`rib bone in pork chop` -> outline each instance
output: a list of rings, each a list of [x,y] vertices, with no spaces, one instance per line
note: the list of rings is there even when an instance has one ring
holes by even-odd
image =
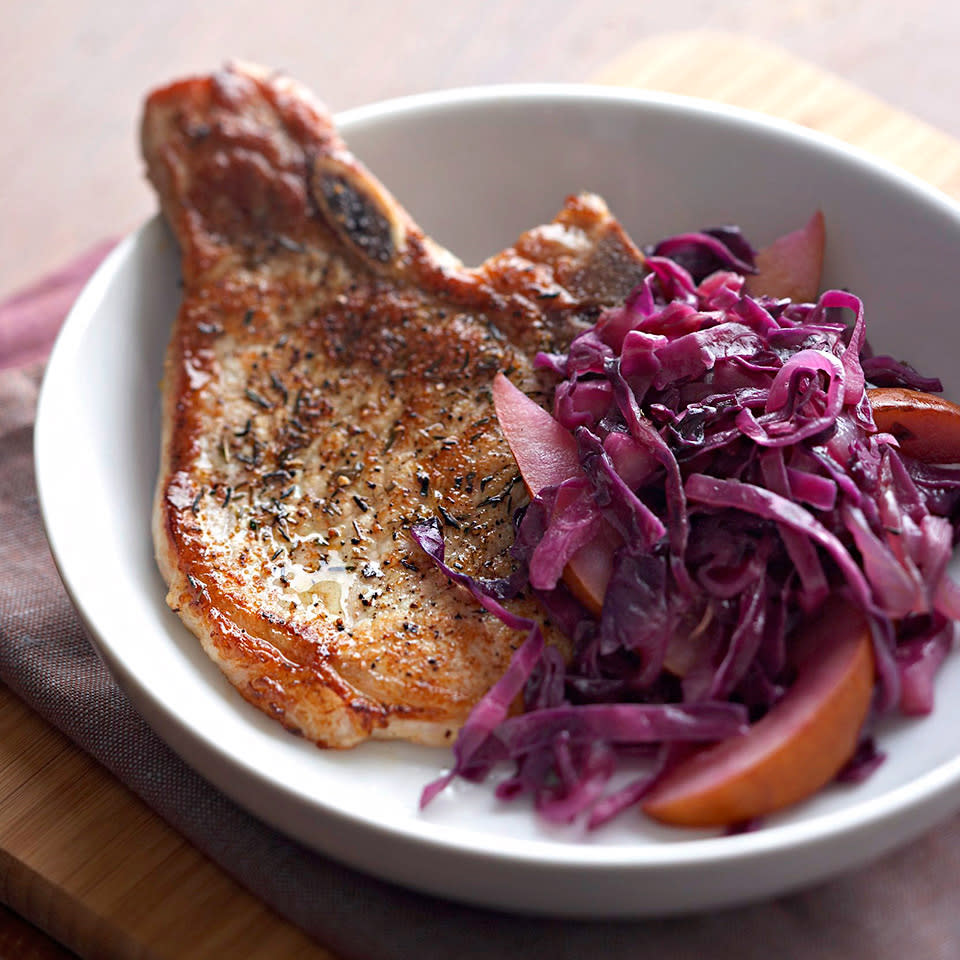
[[[184,296],[165,360],[161,466],[155,502],[154,540],[170,603],[244,698],[324,747],[347,747],[371,737],[447,743],[472,706],[502,672],[522,637],[486,613],[412,545],[407,529],[420,518],[443,518],[449,563],[475,576],[500,576],[511,571],[512,515],[524,496],[517,469],[493,415],[490,384],[499,369],[533,396],[543,392],[530,361],[538,349],[560,349],[605,305],[622,300],[642,272],[641,256],[598,198],[570,197],[555,221],[524,234],[515,245],[471,270],[429,240],[379,182],[347,151],[324,108],[293,82],[251,67],[235,67],[159,89],[146,100],[142,142],[149,175],[182,250]],[[518,598],[517,613],[533,614],[534,600]]]

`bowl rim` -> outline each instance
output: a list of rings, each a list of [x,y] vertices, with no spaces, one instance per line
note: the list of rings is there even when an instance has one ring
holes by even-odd
[[[374,823],[348,810],[325,805],[324,815],[383,834],[461,856],[575,870],[629,870],[699,864],[721,865],[873,830],[896,820],[909,806],[930,806],[960,785],[960,754],[912,780],[877,797],[797,823],[779,824],[766,829],[734,835],[689,838],[680,843],[645,842],[626,846],[580,845],[505,836],[495,849],[481,836],[424,820],[405,825]],[[865,169],[915,198],[951,215],[960,231],[960,205],[935,186],[885,160],[835,138],[784,119],[709,100],[672,93],[594,84],[521,83],[460,87],[396,97],[338,112],[333,119],[349,144],[351,131],[382,120],[472,107],[489,109],[504,104],[532,104],[613,103],[747,128],[758,134],[781,138]],[[69,570],[64,569],[57,531],[51,521],[51,497],[48,478],[53,451],[46,439],[52,381],[98,309],[111,282],[126,267],[137,244],[158,219],[158,214],[124,239],[95,272],[68,315],[51,352],[38,403],[34,447],[41,517],[60,575],[75,606],[79,609]],[[203,739],[203,749],[213,751],[222,762],[299,804],[316,802],[289,784],[279,784],[194,727],[160,701],[104,646],[96,627],[80,613],[97,649],[109,664],[112,674],[124,677],[124,691],[136,690],[136,700],[162,716],[184,736]]]
[[[954,198],[941,188],[882,156],[833,135],[776,115],[707,98],[661,90],[588,82],[517,82],[459,86],[396,96],[344,109],[332,116],[349,147],[348,126],[360,128],[368,123],[406,114],[466,107],[489,107],[491,103],[501,100],[517,103],[555,100],[561,103],[626,103],[666,113],[695,114],[701,119],[713,119],[744,126],[756,133],[774,134],[812,146],[894,180],[900,185],[956,215],[960,215],[960,197]]]

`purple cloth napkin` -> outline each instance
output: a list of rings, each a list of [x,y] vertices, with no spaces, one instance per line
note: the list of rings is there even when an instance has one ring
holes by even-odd
[[[680,918],[627,922],[580,922],[512,916],[471,908],[409,892],[360,874],[300,846],[239,809],[170,751],[132,708],[83,635],[82,628],[55,572],[38,515],[32,460],[32,425],[42,367],[33,360],[44,355],[69,303],[106,249],[104,245],[0,306],[0,584],[0,678],[27,703],[111,771],[169,823],[243,885],[326,947],[344,958],[442,960],[492,957],[561,960],[587,957],[746,960],[836,958],[882,960],[955,960],[960,954],[960,914],[956,880],[960,872],[960,816],[865,869],[807,891],[754,906]]]
[[[0,370],[39,361],[47,355],[60,325],[82,286],[114,245],[115,241],[107,239],[58,270],[0,303]]]

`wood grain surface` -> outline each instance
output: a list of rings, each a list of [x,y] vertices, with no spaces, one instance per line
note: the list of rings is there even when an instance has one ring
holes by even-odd
[[[208,958],[212,957],[287,958],[324,958],[332,956],[251,896],[171,829],[128,789],[5,690],[1,690],[0,713],[0,896],[10,907],[83,957]]]
[[[0,691],[0,897],[22,916],[83,957],[237,957],[333,957],[273,914],[173,832],[127,789],[4,690]],[[726,34],[702,33],[656,37],[640,44],[604,66],[580,57],[596,79],[706,97],[786,117],[860,145],[960,198],[960,146],[943,133],[770,44]],[[13,941],[24,957],[56,958],[66,954],[15,916],[0,916],[0,953]],[[140,202],[133,221],[110,217],[97,224],[100,234],[133,225],[147,209]],[[72,252],[63,245],[80,236],[67,228],[52,245],[60,256]],[[517,79],[517,73],[505,69],[499,79]],[[360,97],[393,91],[362,89]],[[446,85],[435,70],[432,85]],[[506,6],[492,5],[504,17]],[[151,79],[166,80],[169,70]]]
[[[960,143],[951,136],[847,82],[795,56],[760,41],[721,33],[699,33],[663,36],[639,45],[596,73],[594,79],[599,82],[667,90],[744,107],[793,121],[853,144],[960,198]],[[749,64],[744,70],[730,71],[730,62]]]

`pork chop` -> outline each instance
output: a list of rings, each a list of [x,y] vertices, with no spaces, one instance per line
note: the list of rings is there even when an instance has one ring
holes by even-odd
[[[325,109],[295,82],[252,66],[233,66],[212,75],[188,79],[154,91],[146,102],[141,139],[149,176],[182,250],[183,300],[165,359],[161,464],[155,498],[154,541],[170,604],[244,698],[321,746],[349,747],[369,737],[448,743],[472,706],[499,676],[522,637],[485,612],[412,545],[407,529],[422,518],[442,517],[452,566],[476,576],[499,576],[511,571],[512,516],[523,497],[523,485],[493,412],[490,383],[500,369],[528,393],[545,399],[531,360],[537,350],[560,350],[603,306],[622,300],[642,273],[642,257],[598,197],[569,197],[555,221],[526,233],[511,247],[472,270],[429,240],[379,182],[346,149]],[[522,597],[513,602],[518,613],[533,614],[536,602]]]

